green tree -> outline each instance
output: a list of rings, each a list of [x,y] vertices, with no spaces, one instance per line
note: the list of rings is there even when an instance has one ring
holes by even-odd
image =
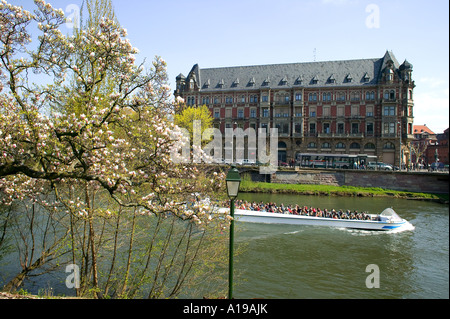
[[[194,121],[200,121],[201,125],[201,135],[207,129],[212,127],[213,119],[211,113],[206,105],[201,106],[193,106],[185,107],[182,111],[175,115],[174,121],[177,126],[187,129],[190,135],[191,140],[193,140],[194,125]]]

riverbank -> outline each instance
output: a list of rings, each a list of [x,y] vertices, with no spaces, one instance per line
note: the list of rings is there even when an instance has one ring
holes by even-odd
[[[274,183],[254,182],[249,179],[244,177],[239,188],[241,192],[256,193],[285,194],[311,195],[320,196],[339,196],[362,197],[386,197],[438,202],[438,203],[447,204],[449,203],[449,194],[438,194],[420,193],[385,189],[379,188],[370,188],[347,186],[314,185],[296,184],[284,184]]]

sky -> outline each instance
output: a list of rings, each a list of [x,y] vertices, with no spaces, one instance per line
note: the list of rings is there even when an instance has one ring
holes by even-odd
[[[449,127],[449,4],[447,0],[407,0],[221,0],[112,0],[120,24],[127,29],[129,38],[133,46],[139,49],[138,61],[145,60],[149,65],[156,54],[167,62],[171,87],[175,88],[175,78],[180,73],[187,75],[195,63],[202,68],[304,62],[380,58],[390,49],[401,64],[406,58],[413,66],[413,79],[416,85],[414,92],[414,122],[417,126],[426,124],[434,133],[441,133]],[[54,7],[63,9],[67,15],[74,15],[77,8],[81,8],[82,0],[48,0]],[[8,0],[13,4],[22,5],[30,11],[34,6],[31,0]],[[65,26],[60,30],[64,33],[70,33],[70,27]]]

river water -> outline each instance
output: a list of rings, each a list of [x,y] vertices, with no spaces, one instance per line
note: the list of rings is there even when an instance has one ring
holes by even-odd
[[[244,253],[235,258],[235,275],[234,298],[240,299],[263,298],[285,299],[324,298],[449,298],[449,206],[436,203],[385,198],[321,197],[312,196],[255,194],[240,194],[239,198],[251,201],[275,202],[279,204],[296,204],[331,209],[346,209],[378,213],[388,207],[393,207],[398,214],[415,226],[414,230],[395,233],[353,230],[313,226],[271,225],[236,222],[235,245],[245,245]],[[37,293],[39,288],[51,287],[55,288],[55,294],[63,293],[72,295],[64,286],[66,273],[60,270],[58,279],[54,274],[49,278],[44,276],[36,278],[33,286],[26,288],[33,293]],[[18,271],[10,268],[18,262],[9,263],[7,257],[0,265],[0,287],[7,272],[14,274]]]
[[[398,214],[415,226],[414,230],[394,233],[339,229],[329,227],[236,223],[236,244],[247,244],[246,251],[235,260],[236,284],[234,291],[234,298],[444,298],[449,298],[449,206],[441,204],[400,199],[302,196],[295,195],[241,194],[238,198],[250,201],[276,202],[278,204],[296,204],[331,209],[347,209],[377,213],[388,207],[393,207]]]

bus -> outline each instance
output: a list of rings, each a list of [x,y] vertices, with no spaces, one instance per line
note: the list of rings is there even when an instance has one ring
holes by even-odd
[[[296,164],[301,167],[318,168],[328,168],[347,169],[351,169],[355,168],[357,169],[366,168],[368,162],[377,162],[377,157],[373,155],[361,154],[325,154],[303,153],[298,153],[296,160]]]

